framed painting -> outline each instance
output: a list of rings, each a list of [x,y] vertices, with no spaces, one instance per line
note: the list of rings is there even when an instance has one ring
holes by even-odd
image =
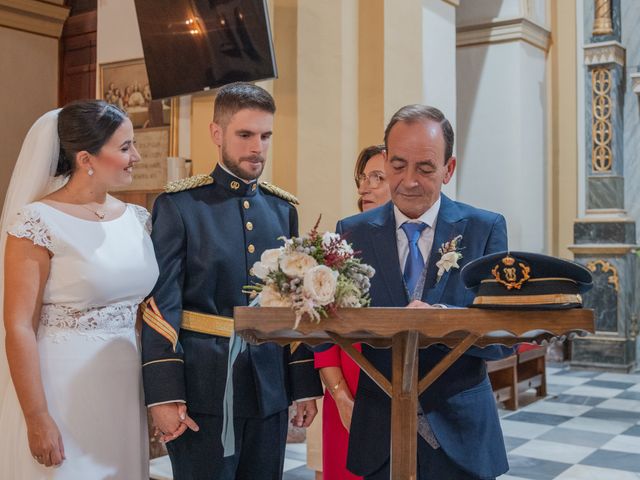
[[[153,128],[167,126],[171,127],[175,123],[175,114],[173,106],[176,102],[171,99],[152,100],[145,63],[143,59],[136,59],[124,61],[102,64],[100,66],[99,97],[107,102],[118,106],[128,113],[135,129]],[[170,150],[175,150],[171,145]]]

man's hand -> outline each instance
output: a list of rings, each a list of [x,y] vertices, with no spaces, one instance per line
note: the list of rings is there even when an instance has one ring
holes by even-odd
[[[197,432],[199,428],[195,421],[188,416],[187,412],[187,408],[184,403],[176,402],[157,405],[150,407],[150,411],[154,426],[160,431],[161,435],[160,440],[165,443],[174,440],[184,433],[187,428]]]
[[[291,422],[294,426],[298,427],[302,427],[306,428],[310,426],[317,413],[316,399],[311,400],[299,401],[295,402],[296,408],[296,414]]]
[[[407,308],[437,308],[429,304],[418,300],[413,301],[407,305]]]

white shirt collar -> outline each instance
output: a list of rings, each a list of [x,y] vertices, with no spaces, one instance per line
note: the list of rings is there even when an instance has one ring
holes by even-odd
[[[257,180],[248,181],[239,177],[228,169],[224,164],[222,161],[218,162],[218,163],[223,170],[230,175],[231,175],[246,184],[250,184],[257,181]]]
[[[396,224],[396,228],[399,229],[401,225],[407,222],[411,222],[416,223],[421,222],[427,224],[431,228],[433,228],[440,209],[441,201],[441,197],[439,196],[436,202],[425,212],[417,219],[411,219],[402,213],[394,203],[394,213]]]

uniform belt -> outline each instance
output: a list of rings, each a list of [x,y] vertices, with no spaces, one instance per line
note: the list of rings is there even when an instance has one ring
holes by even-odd
[[[194,332],[225,337],[229,338],[233,332],[234,328],[234,322],[233,318],[184,310],[182,316],[181,329],[189,330]]]
[[[229,338],[232,334],[234,329],[234,322],[233,318],[216,315],[183,310],[181,328],[190,331]],[[291,353],[295,352],[301,342],[292,342],[290,345]]]

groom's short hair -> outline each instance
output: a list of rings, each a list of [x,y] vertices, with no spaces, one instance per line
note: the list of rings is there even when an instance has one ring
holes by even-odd
[[[255,109],[274,114],[276,110],[274,99],[265,89],[251,83],[243,82],[235,82],[224,86],[219,89],[215,98],[213,121],[224,128],[234,114],[243,109]]]
[[[411,104],[403,107],[394,114],[386,127],[384,135],[384,143],[388,150],[388,138],[392,129],[398,122],[413,123],[430,120],[440,124],[445,144],[445,155],[444,162],[446,163],[453,156],[454,136],[454,132],[452,126],[445,116],[442,111],[434,107],[420,104]]]

